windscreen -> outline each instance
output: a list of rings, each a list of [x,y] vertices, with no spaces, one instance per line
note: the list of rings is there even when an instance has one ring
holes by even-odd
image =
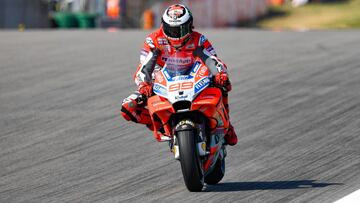
[[[184,52],[178,51],[171,55],[166,58],[165,68],[171,77],[174,77],[182,75],[188,75],[192,69],[195,60],[191,53]]]

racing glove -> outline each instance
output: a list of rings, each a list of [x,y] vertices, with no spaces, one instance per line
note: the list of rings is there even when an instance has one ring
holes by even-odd
[[[139,93],[147,97],[150,97],[152,94],[153,93],[152,88],[152,84],[148,82],[141,82],[138,87],[138,89]]]
[[[220,72],[216,74],[214,80],[216,86],[218,86],[222,87],[227,91],[231,91],[232,87],[227,73],[225,72]]]

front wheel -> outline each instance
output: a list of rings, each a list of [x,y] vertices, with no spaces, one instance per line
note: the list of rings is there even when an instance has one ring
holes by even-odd
[[[203,187],[204,183],[204,177],[203,173],[202,166],[198,152],[196,142],[196,135],[193,130],[186,130],[184,131],[179,131],[177,134],[180,156],[180,161],[184,180],[185,184],[189,191],[194,192],[201,191]]]

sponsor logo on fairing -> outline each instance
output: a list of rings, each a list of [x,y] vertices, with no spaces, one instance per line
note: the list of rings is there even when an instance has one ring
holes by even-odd
[[[189,74],[195,75],[195,74],[199,69],[201,65],[201,63],[197,61],[196,61],[194,65],[193,64],[193,69],[191,73]]]
[[[164,96],[166,97],[167,96],[167,92],[166,88],[156,83],[155,83],[153,87],[154,94],[155,93],[159,95]]]
[[[166,69],[164,70],[163,71],[163,72],[167,80],[170,80],[171,78],[169,74]]]
[[[210,79],[208,78],[203,78],[203,79],[199,81],[199,82],[195,84],[195,93],[197,93],[202,90],[209,85],[210,81]]]
[[[180,100],[184,100],[188,98],[188,95],[183,95],[181,96],[175,96],[175,99]]]
[[[198,73],[198,76],[203,77],[204,77],[205,74],[208,69],[207,67],[203,66]]]
[[[187,73],[192,66],[193,62],[193,58],[191,57],[185,57],[181,58],[175,57],[169,57],[167,58],[163,57],[162,59],[166,61],[166,69],[167,69],[169,74],[173,76],[176,75],[183,75]]]
[[[190,75],[187,75],[183,76],[177,76],[173,78],[173,81],[178,81],[191,79],[193,77]]]

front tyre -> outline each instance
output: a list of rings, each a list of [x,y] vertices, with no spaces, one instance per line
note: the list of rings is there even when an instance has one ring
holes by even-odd
[[[193,130],[186,130],[177,132],[178,146],[179,144],[180,159],[181,167],[185,184],[189,191],[193,192],[197,192],[202,190],[204,183],[204,177],[203,173],[202,166],[198,152],[196,142],[196,135]]]

